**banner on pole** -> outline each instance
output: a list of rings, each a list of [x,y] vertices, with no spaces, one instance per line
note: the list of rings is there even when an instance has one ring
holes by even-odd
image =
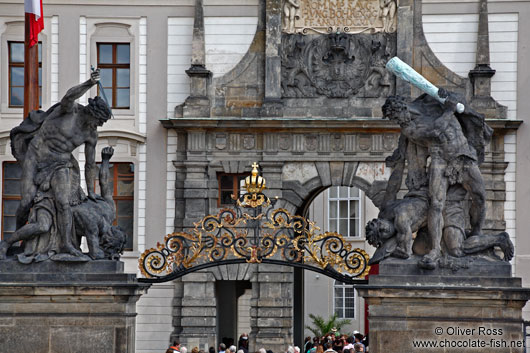
[[[25,13],[29,14],[30,27],[29,39],[29,43],[30,47],[31,47],[38,43],[38,34],[43,30],[44,26],[42,6],[42,0],[25,0],[24,7]]]

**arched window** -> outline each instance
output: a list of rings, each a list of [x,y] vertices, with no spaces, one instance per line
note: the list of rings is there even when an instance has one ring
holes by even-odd
[[[347,285],[342,282],[334,280],[334,312],[337,316],[339,318],[355,319],[355,309],[356,295],[355,290],[352,285]]]

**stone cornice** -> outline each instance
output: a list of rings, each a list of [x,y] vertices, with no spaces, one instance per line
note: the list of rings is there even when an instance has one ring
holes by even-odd
[[[329,130],[337,131],[390,132],[399,132],[399,126],[391,123],[387,120],[374,118],[303,118],[263,117],[257,118],[249,117],[245,118],[237,117],[214,117],[210,118],[194,117],[193,118],[161,119],[160,122],[165,128],[183,130],[229,130],[234,132],[241,131],[253,131],[257,132],[270,131],[292,131],[294,130],[302,132]],[[495,131],[512,130],[517,130],[522,123],[522,120],[492,119],[488,119],[487,122]]]

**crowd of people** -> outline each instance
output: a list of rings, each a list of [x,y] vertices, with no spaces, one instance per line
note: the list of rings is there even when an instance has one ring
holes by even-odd
[[[347,353],[368,352],[368,337],[356,331],[350,335],[340,334],[335,328],[331,332],[321,337],[306,337],[302,349],[297,346],[289,346],[286,351],[281,353]],[[240,336],[237,347],[233,343],[233,339],[229,344],[221,343],[217,350],[213,347],[209,348],[208,353],[249,353],[249,336],[245,333]],[[171,347],[167,349],[166,353],[188,353],[187,347],[182,346],[178,341],[174,341]],[[190,353],[207,353],[197,347],[193,347]],[[275,353],[262,347],[254,353]]]

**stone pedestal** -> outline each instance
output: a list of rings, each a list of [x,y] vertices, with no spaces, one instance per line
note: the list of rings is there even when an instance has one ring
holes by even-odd
[[[483,259],[477,259],[455,272],[447,268],[437,269],[433,271],[420,270],[416,264],[418,259],[404,260],[388,259],[380,264],[379,275],[371,276],[368,285],[358,288],[358,292],[369,304],[369,336],[371,353],[450,352],[523,352],[522,308],[530,297],[530,289],[522,288],[520,278],[512,278],[510,264],[498,261],[492,263]]]
[[[0,353],[22,352],[43,353],[63,353],[68,352],[85,353],[135,353],[135,335],[136,303],[140,296],[146,292],[150,285],[137,282],[135,275],[123,273],[123,263],[115,261],[96,261],[85,263],[61,263],[49,261],[36,264],[24,265],[9,260],[0,262]]]

